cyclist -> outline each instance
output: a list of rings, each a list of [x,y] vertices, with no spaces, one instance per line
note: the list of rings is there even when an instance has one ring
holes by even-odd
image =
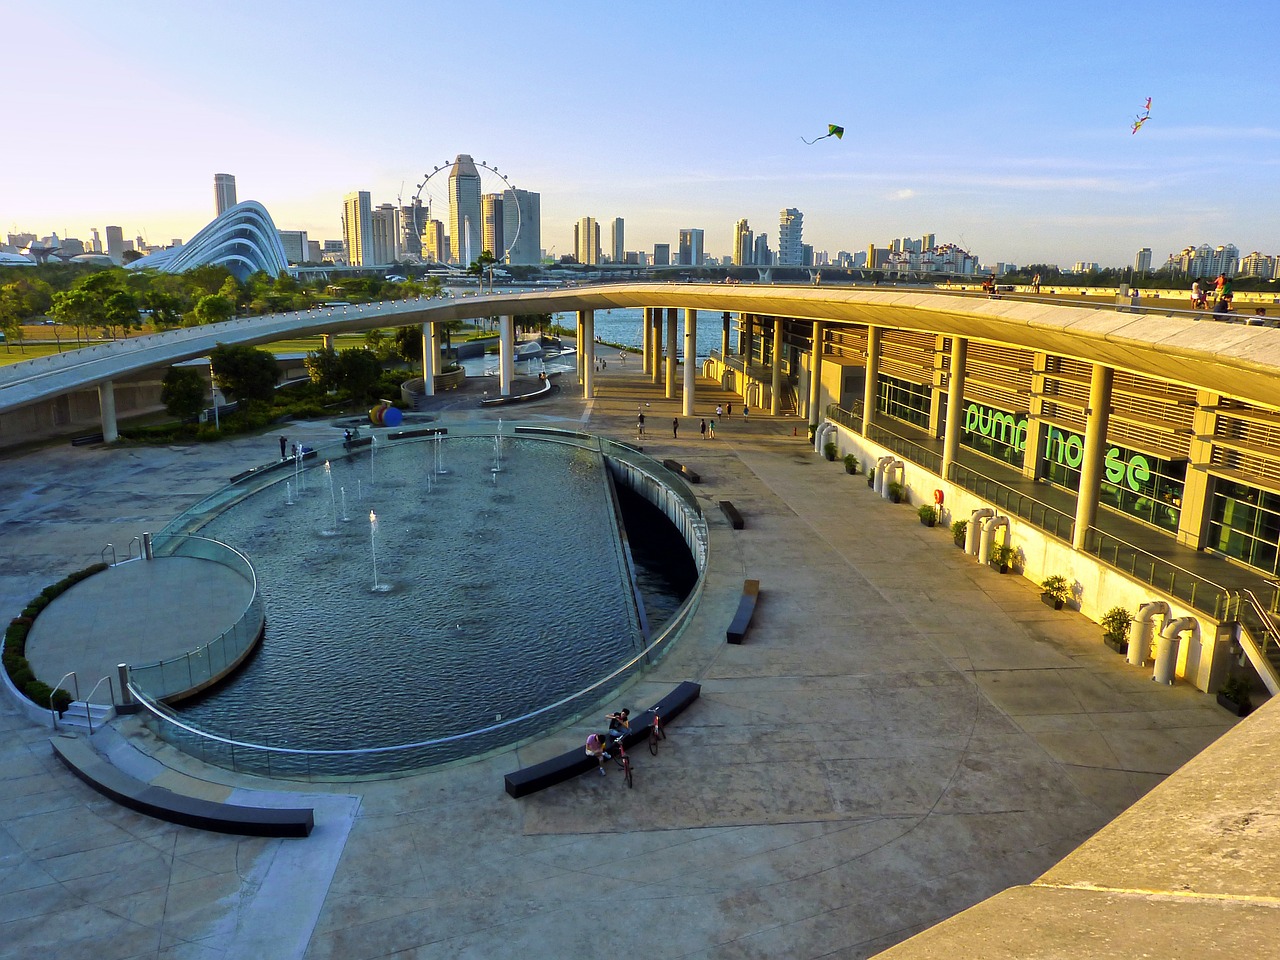
[[[585,746],[585,752],[587,756],[593,757],[597,760],[600,776],[605,776],[606,772],[604,764],[605,760],[611,758],[610,754],[606,752],[606,739],[604,734],[593,733],[588,736]]]

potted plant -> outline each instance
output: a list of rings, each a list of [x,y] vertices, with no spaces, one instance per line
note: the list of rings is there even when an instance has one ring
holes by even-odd
[[[891,481],[887,487],[889,498],[893,503],[900,503],[903,495],[904,489],[902,484],[896,481]]]
[[[1217,702],[1238,717],[1245,717],[1252,709],[1249,681],[1245,677],[1238,675],[1229,675],[1224,681],[1217,694]]]
[[[924,504],[919,507],[917,511],[921,524],[930,527],[934,527],[937,521],[938,516],[936,507],[930,504]]]
[[[964,549],[966,541],[968,520],[954,520],[951,525],[951,531],[954,544],[959,548]]]
[[[865,473],[868,487],[874,487],[875,479],[875,471],[873,466],[869,463],[865,469]]]
[[[832,441],[827,441],[823,446],[823,455],[827,461],[835,461],[838,451],[836,443]]]
[[[1104,629],[1104,642],[1119,654],[1127,654],[1129,628],[1133,621],[1133,616],[1127,609],[1118,606],[1110,609],[1103,616],[1100,622]]]
[[[846,453],[843,458],[846,473],[852,475],[856,474],[858,463],[857,458],[851,453]]]
[[[1057,610],[1061,610],[1070,597],[1071,591],[1070,585],[1066,577],[1061,575],[1051,575],[1041,582],[1043,602]]]
[[[1012,566],[1016,555],[1013,547],[1008,544],[999,544],[992,547],[989,563],[996,568],[1002,574],[1008,573]]]
[[[814,422],[808,423],[808,439],[811,445],[814,441],[816,433],[818,428],[818,424]]]

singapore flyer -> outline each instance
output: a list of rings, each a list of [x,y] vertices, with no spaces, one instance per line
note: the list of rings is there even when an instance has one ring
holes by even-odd
[[[516,187],[495,165],[473,160],[470,155],[460,154],[453,162],[438,165],[422,175],[412,196],[411,215],[422,222],[413,224],[414,233],[422,239],[422,260],[428,262],[468,267],[478,259],[484,250],[489,250],[497,263],[509,263],[520,234],[522,217]]]

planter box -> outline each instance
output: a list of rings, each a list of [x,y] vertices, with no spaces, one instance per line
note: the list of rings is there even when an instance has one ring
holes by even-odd
[[[845,468],[847,474],[854,475],[857,471],[856,466],[852,466],[846,465]]]
[[[1042,602],[1056,610],[1062,610],[1065,604],[1064,600],[1055,597],[1048,593],[1041,593]]]
[[[921,519],[922,525],[929,527],[934,527],[936,524],[936,519],[929,520]]]
[[[1218,704],[1226,709],[1234,715],[1240,717],[1247,716],[1252,710],[1252,704],[1241,704],[1229,699],[1221,693],[1216,694]]]
[[[874,487],[874,473],[868,472],[866,475],[868,487]]]
[[[1104,635],[1104,643],[1111,648],[1117,653],[1123,655],[1127,655],[1128,640],[1120,640]]]

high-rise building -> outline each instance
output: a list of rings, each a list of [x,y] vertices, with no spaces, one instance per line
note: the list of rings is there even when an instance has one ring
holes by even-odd
[[[450,207],[448,229],[451,242],[450,262],[467,266],[474,262],[481,252],[482,234],[481,179],[471,155],[458,154],[448,177],[448,190]]]
[[[122,263],[123,254],[126,248],[121,226],[107,225],[105,229],[107,253],[112,262],[118,265]]]
[[[773,265],[773,253],[769,247],[767,234],[762,233],[755,238],[753,245],[752,261],[754,265],[763,266]]]
[[[103,249],[102,242],[98,228],[94,227],[92,230],[92,237],[90,247],[92,253],[102,253]]]
[[[331,263],[344,263],[348,260],[344,240],[324,240],[321,249],[321,261]]]
[[[426,208],[419,197],[415,197],[411,205],[407,205],[400,208],[401,229],[401,250],[404,255],[413,260],[418,260],[422,259],[421,237],[427,221]]]
[[[308,250],[309,246],[308,235],[306,231],[285,230],[278,230],[287,260],[290,264],[297,264],[306,262],[309,255]]]
[[[626,255],[624,237],[624,221],[622,217],[617,217],[612,221],[611,230],[611,259],[613,263],[619,264],[625,262]]]
[[[504,238],[509,246],[509,262],[513,264],[538,264],[541,258],[540,211],[540,194],[520,189],[503,191],[503,208]]]
[[[797,208],[786,208],[780,212],[778,250],[777,261],[779,265],[793,265],[798,266],[804,264],[802,237],[803,215]]]
[[[1136,253],[1134,268],[1135,272],[1140,275],[1145,275],[1151,271],[1152,257],[1152,248],[1142,248]]]
[[[746,218],[737,221],[735,225],[732,261],[733,265],[748,265],[754,263],[753,233]]]
[[[1239,275],[1245,277],[1254,277],[1267,280],[1275,277],[1276,258],[1266,256],[1255,250],[1243,258],[1240,264]]]
[[[680,229],[679,237],[678,265],[702,266],[705,261],[704,232],[701,228]]]
[[[652,266],[670,266],[670,244],[654,244]]]
[[[590,265],[598,265],[600,261],[600,234],[598,222],[593,217],[583,217],[576,223],[574,242],[576,259],[579,264]]]
[[[236,183],[234,175],[222,173],[216,173],[214,177],[215,202],[217,215],[221,215],[228,209],[236,205],[237,201]]]
[[[371,211],[372,242],[372,265],[384,265],[396,262],[400,256],[400,223],[399,210],[394,204],[384,203]]]
[[[306,262],[318,264],[322,262],[323,258],[322,248],[320,241],[309,239],[307,243],[307,251]]]
[[[443,263],[450,263],[450,254],[448,238],[445,232],[445,224],[436,218],[427,221],[421,236],[422,257],[426,262]]]
[[[503,195],[499,193],[483,194],[482,203],[483,228],[482,233],[482,249],[490,252],[498,262],[504,262],[505,246],[505,223],[503,209]]]
[[[345,195],[344,200],[343,230],[348,266],[371,266],[374,262],[372,216],[370,192],[366,191],[359,191]]]

